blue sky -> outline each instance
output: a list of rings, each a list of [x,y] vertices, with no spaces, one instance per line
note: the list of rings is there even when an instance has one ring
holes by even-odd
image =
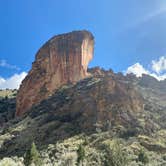
[[[166,51],[166,0],[2,0],[0,6],[0,74],[0,78],[5,80],[10,78],[15,74],[19,74],[23,72],[28,72],[34,59],[37,50],[51,37],[57,34],[78,30],[86,29],[91,31],[95,37],[95,53],[93,61],[90,63],[90,67],[96,66],[100,66],[106,69],[112,68],[115,72],[127,70],[128,67],[137,63],[150,73],[154,72],[157,74],[165,74],[166,58],[165,59]],[[158,63],[161,57],[163,57],[161,73],[153,70],[152,61]]]

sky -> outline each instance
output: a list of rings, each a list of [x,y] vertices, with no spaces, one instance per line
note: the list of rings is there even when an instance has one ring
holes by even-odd
[[[99,66],[106,69],[112,69],[116,72],[133,73],[138,77],[145,73],[153,76],[159,80],[166,79],[166,0],[80,0],[1,0],[0,7],[0,85],[0,89],[11,88],[18,88],[22,80],[30,69],[36,53],[41,46],[48,40],[55,35],[68,32],[75,30],[83,30],[85,29],[91,31],[95,37],[95,48],[94,57],[89,67]]]

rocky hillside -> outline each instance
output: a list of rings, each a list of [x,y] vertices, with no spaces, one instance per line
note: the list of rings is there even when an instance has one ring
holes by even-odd
[[[103,165],[105,160],[102,155],[105,151],[107,146],[116,146],[116,142],[120,141],[121,146],[118,148],[122,148],[126,152],[127,150],[127,158],[129,158],[128,165],[133,163],[138,164],[137,159],[142,148],[147,155],[152,166],[154,159],[156,160],[154,165],[158,165],[165,162],[166,144],[166,123],[164,120],[166,116],[166,108],[164,104],[165,97],[162,90],[159,88],[153,88],[146,84],[148,80],[144,81],[144,77],[139,79],[131,75],[123,76],[120,74],[116,74],[111,71],[105,71],[98,68],[88,70],[93,76],[80,81],[76,85],[70,84],[63,86],[56,92],[46,100],[35,106],[26,114],[23,117],[11,120],[4,127],[0,137],[1,146],[0,151],[0,157],[16,156],[23,157],[26,151],[34,140],[44,160],[45,165],[49,164],[67,162],[68,157],[76,163],[77,159],[77,148],[83,144],[87,155],[84,162],[88,165],[93,165],[92,163],[96,162],[96,165]],[[17,158],[18,161],[22,162],[22,158]],[[16,159],[9,159],[15,162]],[[162,82],[158,82],[160,85]],[[154,103],[155,98],[156,102]]]
[[[134,166],[138,165],[161,166],[166,166],[166,86],[166,81],[158,81],[154,78],[148,75],[138,78],[131,74],[126,76],[120,73],[114,73],[112,70],[106,71],[98,67],[85,70],[89,74],[82,78],[72,82],[63,83],[57,88],[55,83],[55,89],[51,89],[47,98],[40,98],[40,102],[32,104],[33,100],[24,97],[28,96],[22,87],[33,85],[33,77],[41,79],[50,86],[50,79],[39,74],[31,76],[34,68],[33,64],[33,68],[23,83],[19,91],[16,99],[12,98],[12,102],[6,97],[1,98],[3,102],[8,103],[7,107],[3,108],[3,117],[16,111],[15,102],[19,100],[21,95],[25,95],[20,102],[25,106],[30,103],[31,107],[25,111],[22,109],[20,116],[12,116],[2,121],[0,136],[0,166],[10,162],[10,165],[23,165],[27,166],[27,160],[41,166],[52,166],[56,165],[61,166],[65,165],[73,166],[77,165],[96,166]],[[27,93],[32,95],[34,94],[40,97],[38,91],[34,92],[33,86],[31,91]],[[77,54],[72,58],[77,58],[81,56],[86,57],[90,54]],[[34,159],[28,157],[29,152],[33,152]],[[63,45],[65,37],[63,36],[62,44],[65,48],[67,45]],[[50,63],[43,61],[40,65],[44,63],[46,66]],[[43,90],[41,85],[34,85],[38,86],[39,90]],[[74,70],[75,66],[70,66],[70,70]],[[48,56],[57,56],[57,54],[50,54]],[[49,91],[42,91],[43,95],[48,92]],[[48,77],[50,68],[46,73]],[[65,69],[65,63],[62,59]],[[70,54],[66,54],[70,58]],[[40,164],[38,158],[41,159]],[[58,80],[58,75],[55,74]],[[25,82],[32,82],[29,84]]]

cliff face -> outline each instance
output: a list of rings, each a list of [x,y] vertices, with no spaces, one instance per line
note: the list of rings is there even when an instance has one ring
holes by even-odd
[[[87,31],[75,31],[73,32],[56,36],[49,40],[37,53],[36,58],[28,75],[23,81],[18,93],[17,98],[17,107],[16,116],[20,116],[22,115],[35,104],[36,104],[45,99],[49,96],[53,94],[59,87],[65,84],[71,83],[75,83],[80,80],[90,75],[87,72],[88,63],[93,58],[94,40],[93,35]]]

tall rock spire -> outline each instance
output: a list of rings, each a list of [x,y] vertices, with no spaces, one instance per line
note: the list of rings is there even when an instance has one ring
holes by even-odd
[[[56,36],[51,39],[45,44],[40,49],[36,55],[35,61],[32,66],[32,68],[27,76],[23,81],[18,93],[17,98],[17,105],[16,116],[21,116],[26,112],[35,104],[39,103],[43,100],[47,98],[54,93],[57,89],[63,85],[70,83],[74,83],[80,80],[85,78],[89,75],[87,72],[87,68],[90,61],[93,57],[94,43],[94,37],[90,32],[86,31],[74,31],[69,33]]]

